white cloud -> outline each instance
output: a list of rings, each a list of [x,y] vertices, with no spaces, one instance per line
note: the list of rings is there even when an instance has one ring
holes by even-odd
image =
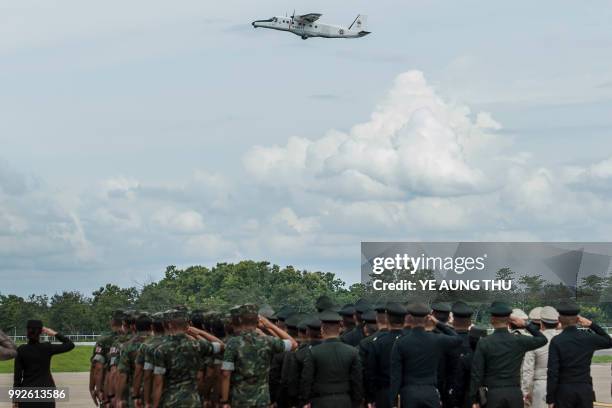
[[[175,232],[189,234],[198,233],[204,229],[204,222],[201,214],[193,210],[180,211],[170,208],[164,208],[154,213],[152,218],[153,222],[165,229]]]

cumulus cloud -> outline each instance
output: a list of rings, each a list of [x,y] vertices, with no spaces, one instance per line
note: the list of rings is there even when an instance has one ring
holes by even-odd
[[[290,138],[285,146],[255,147],[243,157],[243,163],[248,173],[264,184],[331,193],[353,199],[360,196],[375,199],[395,199],[417,195],[456,195],[471,194],[489,188],[496,181],[477,166],[484,153],[491,154],[491,149],[499,137],[491,132],[502,127],[487,112],[480,112],[473,120],[469,108],[447,103],[440,98],[419,71],[411,71],[398,76],[386,97],[373,112],[369,121],[355,126],[348,132],[332,131],[315,140],[296,136]]]

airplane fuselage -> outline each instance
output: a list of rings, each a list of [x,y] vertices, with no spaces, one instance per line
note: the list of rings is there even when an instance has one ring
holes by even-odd
[[[295,20],[290,17],[276,16],[266,20],[257,20],[252,23],[253,27],[258,27],[290,32],[304,39],[313,37],[334,38],[360,38],[370,33],[366,31],[359,31],[340,26],[321,23],[317,21],[311,22],[299,21]]]

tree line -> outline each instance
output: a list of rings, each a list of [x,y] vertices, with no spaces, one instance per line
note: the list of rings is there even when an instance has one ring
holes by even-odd
[[[26,321],[30,319],[41,319],[47,325],[66,334],[97,334],[107,330],[111,311],[120,308],[131,308],[153,312],[165,310],[179,304],[206,310],[226,311],[234,305],[249,302],[260,304],[268,304],[275,308],[289,303],[299,311],[312,312],[316,299],[323,295],[329,296],[337,305],[352,303],[363,296],[373,303],[390,299],[404,301],[411,299],[447,301],[462,299],[474,305],[478,311],[477,320],[487,321],[486,308],[493,299],[504,300],[527,311],[536,306],[552,304],[563,298],[576,298],[583,307],[584,314],[602,323],[612,322],[612,278],[593,276],[583,277],[577,289],[547,282],[540,275],[520,276],[508,268],[497,271],[497,279],[513,280],[512,291],[496,292],[484,290],[466,293],[461,291],[429,292],[383,292],[374,290],[369,282],[348,285],[333,273],[327,272],[299,270],[291,266],[282,267],[267,262],[243,261],[236,263],[220,263],[211,268],[196,266],[181,269],[169,265],[160,281],[125,288],[109,283],[87,295],[77,291],[67,291],[50,296],[33,294],[27,297],[0,293],[0,328],[6,332],[24,334]],[[408,279],[433,279],[434,273],[426,270],[403,276],[398,272],[388,271],[382,278],[387,280]]]

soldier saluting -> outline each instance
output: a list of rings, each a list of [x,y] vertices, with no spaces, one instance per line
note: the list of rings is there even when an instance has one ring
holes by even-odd
[[[473,408],[479,408],[482,401],[480,395],[482,390],[486,389],[487,408],[523,408],[523,397],[521,389],[520,370],[525,353],[543,346],[548,342],[547,338],[539,331],[539,327],[532,323],[527,325],[525,320],[518,317],[510,317],[512,310],[507,304],[500,302],[494,302],[489,309],[491,316],[491,323],[494,328],[493,334],[479,341],[473,358],[470,394],[473,404]],[[511,333],[508,329],[510,323],[518,329],[525,328],[532,336]]]
[[[440,394],[437,388],[438,380],[437,372],[441,357],[461,344],[461,340],[452,329],[436,320],[431,314],[431,309],[423,303],[410,304],[407,311],[412,317],[412,329],[405,335],[396,340],[391,353],[390,389],[389,393],[391,406],[397,407],[397,396],[400,395],[402,408],[439,408],[441,404]],[[424,329],[430,322],[434,322],[441,335]]]
[[[593,322],[579,315],[580,309],[574,302],[568,301],[561,303],[557,309],[560,315],[559,320],[564,330],[551,340],[548,357],[547,390],[546,401],[551,408],[574,408],[593,407],[594,394],[590,372],[591,359],[595,350],[612,348],[612,338],[599,326]],[[577,329],[578,324],[591,331],[582,331]]]

